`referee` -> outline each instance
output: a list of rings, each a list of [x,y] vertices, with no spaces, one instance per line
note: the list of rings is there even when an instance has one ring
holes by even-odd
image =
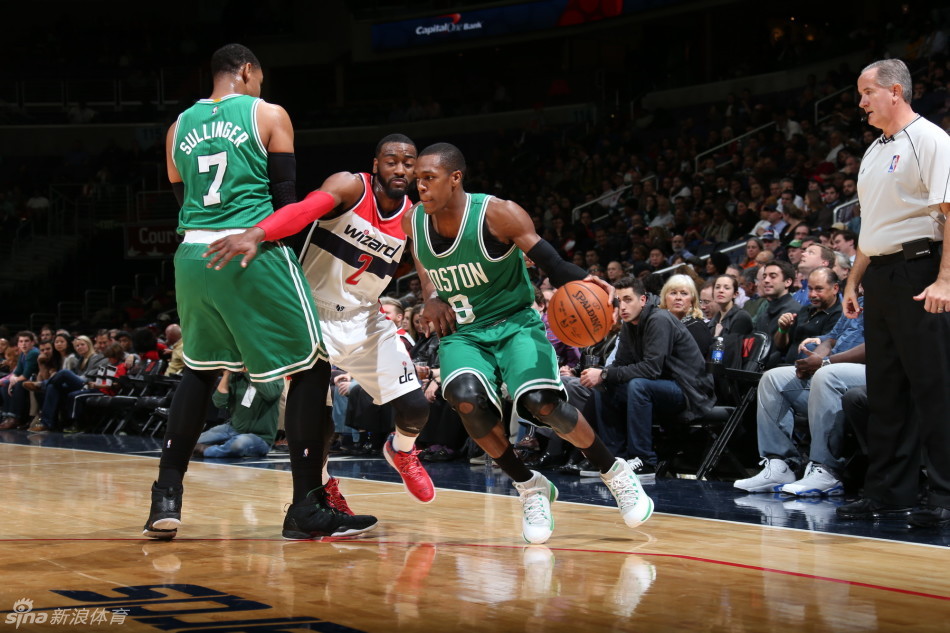
[[[906,518],[911,527],[933,527],[950,524],[950,313],[950,257],[941,248],[948,233],[946,218],[950,213],[950,138],[942,129],[918,115],[911,109],[912,85],[908,67],[898,59],[873,62],[862,71],[857,84],[868,123],[884,132],[866,151],[860,169],[858,186],[862,220],[860,243],[842,304],[847,317],[856,318],[861,311],[857,298],[858,287],[863,281],[870,421],[868,431],[869,463],[863,499],[837,508],[839,519]],[[929,490],[924,505],[916,508],[921,460],[928,470]]]

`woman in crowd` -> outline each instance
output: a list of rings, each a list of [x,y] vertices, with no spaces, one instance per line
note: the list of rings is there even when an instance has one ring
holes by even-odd
[[[713,300],[718,308],[708,326],[713,338],[733,334],[743,336],[749,334],[753,331],[753,323],[751,315],[739,307],[736,302],[739,292],[739,281],[732,275],[720,275],[714,280],[713,291]]]
[[[704,357],[707,357],[712,338],[709,329],[702,318],[703,314],[699,306],[699,294],[696,284],[690,276],[683,274],[675,274],[668,279],[661,289],[659,308],[667,310],[683,322],[696,341]]]
[[[19,350],[17,346],[8,343],[3,353],[2,363],[0,361],[0,373],[3,377],[0,381],[0,388],[7,388],[9,375],[14,371],[19,359]]]
[[[424,335],[424,332],[421,332],[417,329],[416,324],[418,319],[415,317],[421,317],[422,305],[409,307],[405,311],[402,326],[413,341],[418,342],[420,337]]]
[[[745,258],[742,264],[743,269],[747,269],[757,265],[756,258],[757,255],[764,250],[764,245],[761,239],[757,237],[747,239],[745,252],[746,252]]]
[[[78,363],[72,369],[65,367],[61,370],[56,372],[48,381],[46,385],[46,392],[40,414],[40,418],[34,426],[42,426],[45,431],[54,428],[58,422],[60,404],[64,396],[72,392],[80,390],[94,382],[99,374],[108,364],[108,359],[104,356],[94,352],[92,342],[87,336],[81,335],[73,339],[72,343]]]
[[[53,339],[53,345],[54,351],[59,361],[59,365],[56,369],[73,369],[79,365],[80,359],[75,353],[72,343],[72,337],[68,334],[60,332],[55,335]]]

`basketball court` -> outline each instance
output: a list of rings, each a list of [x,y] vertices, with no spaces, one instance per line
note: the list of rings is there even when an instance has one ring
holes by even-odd
[[[3,631],[325,631],[329,632],[452,631],[950,631],[950,532],[910,530],[898,521],[872,525],[837,522],[832,501],[741,494],[726,483],[663,479],[645,488],[656,501],[657,513],[637,530],[626,528],[600,480],[551,475],[562,496],[554,506],[556,531],[546,546],[525,546],[520,535],[520,506],[508,479],[495,468],[459,462],[427,465],[439,492],[428,507],[412,501],[382,458],[334,458],[331,469],[353,509],[379,516],[379,528],[355,540],[290,542],[279,537],[284,505],[291,499],[291,478],[286,455],[257,460],[193,462],[185,481],[183,525],[173,542],[156,542],[140,536],[157,467],[158,441],[140,437],[36,435],[15,431],[0,433],[0,462],[6,482],[0,536],[4,581],[0,591]]]

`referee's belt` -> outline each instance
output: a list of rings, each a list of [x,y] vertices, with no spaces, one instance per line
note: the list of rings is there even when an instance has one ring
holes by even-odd
[[[183,243],[200,244],[210,244],[217,240],[228,236],[242,233],[248,229],[242,228],[236,229],[210,230],[186,230],[184,236]]]
[[[892,264],[919,259],[926,259],[941,256],[943,242],[930,240],[927,243],[929,253],[917,255],[911,253],[905,248],[897,252],[885,255],[873,256],[870,257],[870,263],[874,265],[885,265]]]

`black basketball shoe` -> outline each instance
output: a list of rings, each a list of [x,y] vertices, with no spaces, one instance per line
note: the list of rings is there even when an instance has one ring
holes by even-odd
[[[365,515],[350,515],[331,506],[327,501],[324,489],[322,487],[310,492],[304,501],[291,504],[287,511],[283,525],[282,537],[286,540],[307,540],[325,537],[343,537],[354,536],[374,529],[377,525],[376,517]]]
[[[152,499],[149,517],[143,529],[143,534],[151,538],[161,540],[172,540],[177,534],[177,528],[181,525],[182,487],[172,488],[160,488],[156,481],[152,487],[151,493]]]

